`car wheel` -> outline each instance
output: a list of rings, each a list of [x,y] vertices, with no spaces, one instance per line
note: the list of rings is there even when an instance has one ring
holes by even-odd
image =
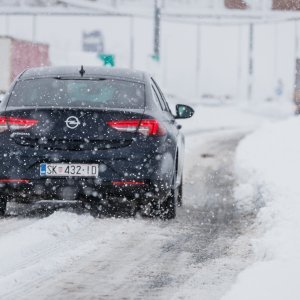
[[[137,212],[137,207],[135,203],[134,202],[122,203],[116,203],[112,202],[110,203],[104,204],[98,199],[94,199],[91,201],[90,210],[90,214],[95,218],[103,216],[112,217],[119,217],[123,218],[130,217],[135,217],[135,216]]]
[[[177,192],[173,190],[163,203],[161,203],[160,210],[160,218],[164,220],[168,220],[173,219],[176,217],[176,196]]]
[[[140,204],[139,211],[140,215],[145,218],[155,218],[159,216],[159,212],[157,202],[157,200],[151,199],[153,200],[149,200],[148,202],[141,205]]]
[[[177,205],[179,207],[181,207],[183,202],[183,180],[181,177],[181,181],[180,184],[178,188],[178,192]]]
[[[95,199],[94,199],[90,201],[90,206],[89,211],[92,217],[93,216],[95,218],[99,217],[101,214],[101,205],[99,201]]]
[[[5,215],[7,203],[7,199],[3,197],[0,197],[0,217],[3,217]]]
[[[159,215],[161,219],[166,220],[174,219],[176,216],[176,207],[178,202],[179,194],[179,187],[175,188],[176,174],[175,175],[173,181],[173,187],[170,193],[165,200],[160,205],[160,211]]]

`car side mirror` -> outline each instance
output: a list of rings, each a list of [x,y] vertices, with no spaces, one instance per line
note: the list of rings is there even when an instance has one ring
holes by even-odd
[[[176,114],[175,118],[178,119],[184,119],[192,117],[194,113],[194,109],[189,106],[181,104],[177,104],[176,107]]]

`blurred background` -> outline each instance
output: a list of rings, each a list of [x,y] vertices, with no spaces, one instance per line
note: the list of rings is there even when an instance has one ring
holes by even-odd
[[[224,102],[247,103],[252,102],[297,101],[297,77],[297,65],[299,61],[300,1],[295,0],[135,0],[0,0],[0,90],[5,91],[14,77],[26,67],[41,65],[92,65],[133,68],[149,71],[155,75],[160,83],[169,93],[196,101],[213,101],[217,99]]]

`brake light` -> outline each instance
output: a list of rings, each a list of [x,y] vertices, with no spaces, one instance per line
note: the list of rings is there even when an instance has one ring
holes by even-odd
[[[162,136],[166,134],[166,130],[160,124],[157,120],[153,119],[145,119],[141,120],[125,120],[111,121],[107,122],[108,125],[113,128],[121,132],[137,132],[142,134],[146,136]]]
[[[138,185],[144,185],[144,182],[130,181],[113,181],[113,183],[112,181],[113,185],[122,186],[135,185],[133,186]]]
[[[0,179],[0,183],[29,183],[30,181],[26,179]]]
[[[27,129],[37,124],[39,122],[36,120],[32,119],[20,118],[12,117],[0,116],[0,132],[3,132],[9,129],[9,128],[13,130],[26,129]]]
[[[7,124],[6,117],[1,116],[0,119],[0,132],[3,132],[7,130],[8,128]]]

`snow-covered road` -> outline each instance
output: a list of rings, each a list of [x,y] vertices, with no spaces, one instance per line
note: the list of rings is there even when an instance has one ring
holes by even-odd
[[[216,131],[212,133],[199,135],[193,147],[188,147],[186,168],[184,205],[179,211],[176,220],[165,222],[157,220],[146,220],[139,217],[135,219],[94,219],[87,214],[77,214],[61,211],[44,218],[36,213],[32,218],[12,217],[0,221],[0,255],[1,259],[0,278],[0,299],[207,299],[219,299],[231,286],[239,272],[251,262],[251,249],[248,242],[250,234],[247,228],[252,219],[238,212],[235,207],[232,192],[234,182],[232,166],[233,154],[238,142],[245,134],[230,130]],[[190,135],[188,141],[194,139],[194,135]]]

